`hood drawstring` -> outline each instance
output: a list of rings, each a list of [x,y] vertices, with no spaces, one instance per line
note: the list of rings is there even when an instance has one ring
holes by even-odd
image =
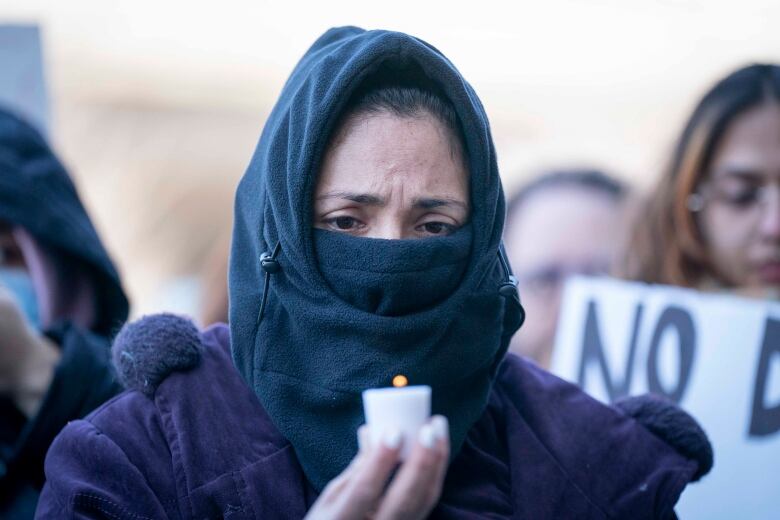
[[[281,270],[281,266],[276,258],[281,248],[280,242],[278,241],[272,253],[265,252],[260,255],[260,263],[261,267],[265,273],[264,279],[262,299],[255,326],[257,327],[263,318],[268,296],[271,275]]]
[[[518,280],[513,274],[502,242],[499,246],[498,251],[499,261],[505,276],[506,280],[499,285],[499,294],[512,304],[516,305],[519,315],[518,322],[516,327],[509,327],[513,332],[522,326],[525,320],[526,315],[520,299],[518,287]],[[506,317],[511,316],[507,312]]]

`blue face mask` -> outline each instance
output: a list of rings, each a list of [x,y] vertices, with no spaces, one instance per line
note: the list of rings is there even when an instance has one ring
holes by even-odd
[[[40,329],[40,324],[38,303],[32,280],[28,273],[24,269],[16,268],[0,267],[0,285],[10,291],[20,308],[23,314],[34,329]]]

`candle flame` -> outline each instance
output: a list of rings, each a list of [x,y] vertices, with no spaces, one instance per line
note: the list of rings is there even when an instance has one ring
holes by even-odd
[[[393,386],[397,388],[404,387],[408,385],[408,380],[406,376],[402,375],[397,375],[393,378],[392,382]]]

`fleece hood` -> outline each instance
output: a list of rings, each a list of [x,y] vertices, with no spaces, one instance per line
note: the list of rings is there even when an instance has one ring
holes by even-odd
[[[102,244],[78,196],[73,182],[44,139],[33,127],[9,111],[0,109],[0,221],[10,226],[21,249],[32,277],[39,304],[42,325],[45,329],[57,321],[69,320],[84,328],[100,334],[108,334],[118,329],[128,316],[128,301],[121,285],[118,273]]]
[[[406,34],[346,27],[329,30],[312,45],[293,71],[267,121],[250,164],[237,190],[229,275],[231,345],[234,362],[279,429],[292,444],[309,481],[319,490],[342,470],[357,451],[355,431],[363,421],[361,392],[367,388],[388,386],[394,374],[406,374],[411,384],[427,384],[433,388],[433,412],[444,414],[450,419],[453,454],[457,453],[468,430],[484,410],[496,370],[506,351],[508,340],[521,323],[524,316],[505,261],[499,254],[504,215],[504,200],[487,116],[473,89],[444,55],[427,43]],[[359,86],[379,78],[433,88],[453,104],[464,138],[470,178],[471,215],[469,224],[450,236],[419,240],[384,240],[360,238],[312,228],[313,191],[324,150],[346,103]]]

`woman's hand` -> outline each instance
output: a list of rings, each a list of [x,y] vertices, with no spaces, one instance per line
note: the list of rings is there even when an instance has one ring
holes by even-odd
[[[409,457],[400,467],[388,487],[388,480],[397,466],[401,445],[401,432],[387,432],[379,446],[370,446],[365,425],[358,432],[361,447],[359,453],[343,473],[329,483],[305,517],[310,520],[362,520],[369,517],[378,520],[408,519],[412,520],[425,518],[435,506],[440,497],[450,451],[448,422],[443,416],[435,416],[421,428],[416,442]]]

